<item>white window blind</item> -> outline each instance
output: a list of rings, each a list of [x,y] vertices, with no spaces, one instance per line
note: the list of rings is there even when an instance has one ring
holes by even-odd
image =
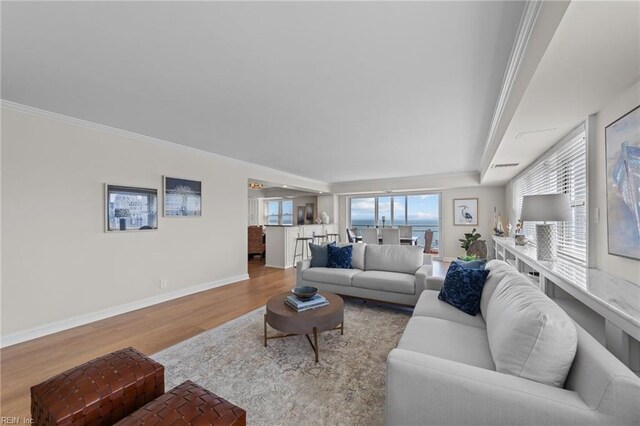
[[[572,217],[571,221],[557,223],[558,238],[557,243],[558,257],[582,265],[586,265],[587,253],[587,174],[586,139],[584,129],[582,126],[578,132],[572,132],[569,137],[561,142],[513,180],[513,209],[517,219],[521,216],[523,196],[556,193],[570,193],[572,209]],[[524,222],[524,229],[525,235],[532,245],[536,245],[535,236],[535,222]]]

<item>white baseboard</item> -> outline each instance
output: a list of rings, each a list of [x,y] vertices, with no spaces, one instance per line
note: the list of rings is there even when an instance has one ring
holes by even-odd
[[[0,347],[6,347],[76,327],[118,315],[164,302],[240,281],[250,279],[247,273],[211,282],[201,284],[135,301],[87,314],[77,316],[7,335],[0,338]]]

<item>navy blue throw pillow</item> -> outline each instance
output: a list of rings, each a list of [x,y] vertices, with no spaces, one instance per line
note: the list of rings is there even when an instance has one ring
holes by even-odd
[[[447,272],[443,286],[438,296],[440,300],[448,303],[466,313],[473,316],[477,315],[480,310],[480,303],[483,287],[490,270],[481,269],[465,268],[457,264],[453,263]]]
[[[327,268],[333,268],[352,269],[352,246],[350,245],[339,247],[332,245],[327,246],[328,250],[328,257]]]
[[[330,242],[332,243],[319,245],[317,244],[309,243],[309,247],[311,254],[311,258],[310,267],[326,267],[328,262],[328,245],[335,245],[335,242]]]

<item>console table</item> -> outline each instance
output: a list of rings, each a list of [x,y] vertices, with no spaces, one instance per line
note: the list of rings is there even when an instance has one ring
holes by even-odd
[[[537,261],[535,248],[527,246],[516,246],[514,238],[493,236],[495,254],[495,258],[508,262],[534,282],[544,292],[563,308],[578,323],[603,344],[624,363],[638,373],[640,367],[640,285],[611,275],[599,270],[586,268],[560,259],[555,262]]]

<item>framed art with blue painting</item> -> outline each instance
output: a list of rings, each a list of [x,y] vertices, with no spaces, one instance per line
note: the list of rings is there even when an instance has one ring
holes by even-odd
[[[478,226],[478,198],[470,198],[468,199],[454,199],[454,225],[463,226]]]
[[[201,206],[201,201],[202,183],[199,181],[164,176],[164,217],[200,217],[202,213]]]
[[[157,229],[157,189],[134,187],[117,185],[105,184],[105,232],[145,231]]]
[[[608,254],[640,260],[640,105],[608,125],[605,129],[606,183],[607,191],[607,218]]]

